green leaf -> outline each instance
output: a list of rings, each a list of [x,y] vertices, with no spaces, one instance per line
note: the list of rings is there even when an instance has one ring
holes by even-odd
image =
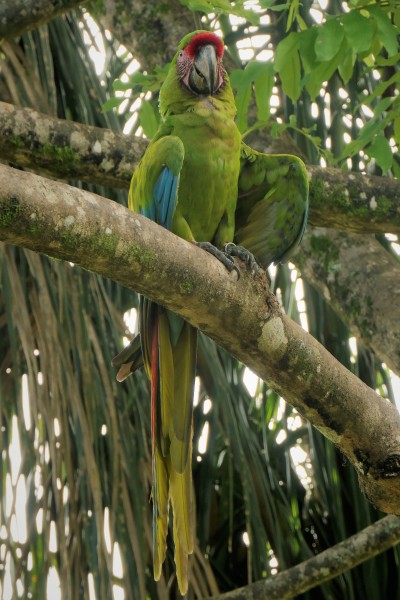
[[[274,83],[274,69],[272,63],[266,63],[258,62],[258,71],[254,76],[254,89],[256,102],[258,113],[258,120],[263,121],[267,121],[270,115],[270,100]]]
[[[319,63],[310,73],[305,85],[312,99],[316,97],[320,90],[323,82],[330,79],[343,60],[347,50],[347,41],[343,37],[341,46],[335,57],[331,60]]]
[[[379,97],[383,96],[386,89],[392,86],[393,84],[400,83],[400,72],[398,72],[388,79],[377,84],[374,90],[363,102],[366,104],[370,104],[374,100]],[[387,100],[389,96],[386,96],[385,100]]]
[[[231,84],[236,90],[235,100],[237,111],[237,125],[240,132],[243,132],[247,127],[247,121],[248,109],[251,97],[251,82],[248,78],[245,70],[234,70],[230,76]]]
[[[332,60],[337,55],[342,43],[344,35],[344,28],[339,21],[335,19],[331,19],[319,28],[317,38],[315,42],[315,51],[317,59],[322,62]]]
[[[398,64],[400,61],[400,53],[395,54],[389,58],[385,58],[381,56],[377,57],[375,62],[376,66],[392,66]]]
[[[139,117],[141,125],[145,134],[149,139],[153,138],[158,128],[159,123],[156,114],[150,101],[144,100],[140,109],[139,113]]]
[[[400,142],[400,117],[397,117],[394,121],[394,138],[397,144],[399,144]]]
[[[259,16],[254,11],[243,8],[243,2],[239,1],[235,2],[231,2],[228,0],[214,0],[212,3],[211,0],[180,0],[182,5],[187,6],[192,11],[199,11],[208,14],[212,12],[219,14],[234,15],[244,18],[252,24],[259,24]]]
[[[398,96],[394,101],[392,97],[383,97],[374,107],[374,118],[378,118],[383,112],[387,111],[387,109],[393,105],[393,107],[397,109],[397,113],[399,109],[399,102],[400,98]],[[390,114],[389,112],[388,115]]]
[[[288,6],[287,3],[278,4],[274,4],[275,0],[260,0],[259,5],[263,8],[267,8],[267,9],[272,11],[281,12],[287,10]]]
[[[366,150],[370,157],[374,158],[379,167],[382,169],[383,173],[386,173],[388,169],[392,166],[393,158],[393,154],[390,146],[388,141],[384,135],[378,135],[373,142]]]
[[[375,114],[361,129],[358,138],[352,141],[346,146],[345,150],[339,158],[338,160],[341,161],[358,153],[370,143],[377,136],[384,130],[388,123],[392,121],[393,119],[391,114],[389,114],[382,119],[381,114],[387,107],[388,103],[390,104],[394,101],[390,98],[384,98],[375,108]]]
[[[386,49],[390,57],[391,56],[397,53],[399,49],[397,38],[397,31],[384,11],[376,5],[368,5],[367,8],[368,12],[375,18],[377,24],[379,39],[382,44]]]
[[[279,73],[281,79],[283,91],[295,102],[299,98],[301,90],[300,80],[301,76],[300,61],[298,49],[299,45],[299,34],[293,31],[278,44],[275,54],[275,61],[274,65],[275,71]]]
[[[352,11],[340,17],[344,28],[344,32],[353,53],[365,52],[369,50],[372,42],[374,30],[371,20],[361,15],[359,11]]]
[[[312,27],[305,31],[302,31],[299,35],[299,49],[304,71],[307,73],[313,70],[317,63],[317,59],[315,51],[315,44],[318,33],[318,27]]]
[[[274,82],[274,70],[272,64],[258,61],[250,61],[244,70],[236,70],[231,73],[230,78],[231,84],[236,90],[235,100],[237,109],[237,126],[242,133],[247,127],[247,118],[253,83],[258,114],[258,120],[264,122],[268,119],[270,112],[270,99]]]
[[[292,0],[290,3],[287,20],[286,31],[287,32],[288,32],[296,19],[299,11],[299,8],[300,0]]]
[[[113,97],[109,99],[103,104],[102,108],[102,112],[104,113],[109,111],[113,109],[114,108],[116,108],[127,98],[123,97]]]
[[[338,69],[340,75],[344,83],[347,83],[351,77],[352,73],[353,73],[356,56],[351,47],[346,51],[343,61],[339,64]]]

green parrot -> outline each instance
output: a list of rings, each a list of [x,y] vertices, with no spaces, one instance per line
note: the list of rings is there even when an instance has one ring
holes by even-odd
[[[232,256],[240,257],[255,270],[258,262],[266,268],[272,263],[287,261],[300,241],[306,224],[308,205],[308,180],[304,165],[297,157],[285,155],[266,155],[253,150],[243,143],[235,122],[236,107],[228,76],[222,62],[224,48],[222,40],[214,34],[206,31],[196,31],[185,36],[180,43],[160,92],[160,108],[161,124],[132,177],[129,195],[129,208],[143,215],[216,256],[230,270],[234,269],[240,274]],[[181,318],[142,296],[139,303],[139,335],[114,359],[113,364],[120,367],[117,379],[121,381],[143,364],[151,383],[153,542],[154,577],[158,581],[166,554],[170,502],[173,510],[173,533],[177,579],[182,596],[188,590],[188,557],[194,549],[194,518],[191,459],[192,455],[193,396],[196,367],[197,330]]]

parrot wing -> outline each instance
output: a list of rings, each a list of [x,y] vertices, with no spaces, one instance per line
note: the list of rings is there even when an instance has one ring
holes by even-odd
[[[169,135],[169,130],[164,126],[158,131],[157,135],[149,145],[134,174],[131,181],[128,199],[128,204],[130,209],[149,218],[165,228],[170,229],[176,204],[180,175],[184,154],[183,144],[178,137]],[[139,333],[112,361],[113,366],[120,367],[117,377],[117,381],[122,381],[135,371],[143,366],[142,351],[142,341]],[[148,357],[150,363],[151,350],[147,349]]]
[[[134,211],[142,214],[167,229],[171,229],[172,219],[175,210],[180,176],[184,155],[184,148],[181,140],[176,136],[168,135],[168,131],[164,127],[159,133],[155,139],[150,143],[133,176],[131,182],[128,200],[129,208]]]
[[[243,246],[254,254],[255,258],[266,268],[272,263],[287,262],[295,251],[302,238],[306,224],[308,212],[308,178],[304,163],[299,158],[289,155],[270,155],[257,152],[242,142],[241,151],[241,166],[238,184],[238,198],[235,216],[236,225],[235,232],[235,242]]]

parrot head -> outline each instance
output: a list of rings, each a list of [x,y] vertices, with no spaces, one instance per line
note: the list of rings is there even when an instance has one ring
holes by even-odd
[[[223,65],[224,44],[221,38],[214,34],[206,31],[198,30],[187,35],[181,40],[176,53],[170,65],[169,71],[160,91],[160,114],[163,119],[172,114],[180,114],[191,111],[198,104],[208,98],[213,103],[213,107],[223,107],[232,117],[237,113],[228,76]]]
[[[186,88],[195,94],[202,95],[211,96],[218,92],[224,81],[222,59],[224,48],[222,40],[214,34],[206,32],[197,32],[183,48],[179,50],[176,59],[177,70],[179,79]]]

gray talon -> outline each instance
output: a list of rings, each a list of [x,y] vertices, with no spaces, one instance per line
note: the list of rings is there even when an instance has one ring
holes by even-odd
[[[224,249],[225,253],[231,256],[235,256],[239,258],[245,262],[250,268],[253,275],[258,272],[259,266],[252,253],[244,247],[235,244],[231,242],[224,245]]]
[[[233,257],[231,253],[226,252],[224,247],[224,251],[220,250],[213,245],[209,242],[198,242],[194,241],[195,245],[199,247],[208,252],[218,259],[227,269],[230,272],[235,269],[239,280],[240,276],[240,272],[239,269],[235,263]]]

